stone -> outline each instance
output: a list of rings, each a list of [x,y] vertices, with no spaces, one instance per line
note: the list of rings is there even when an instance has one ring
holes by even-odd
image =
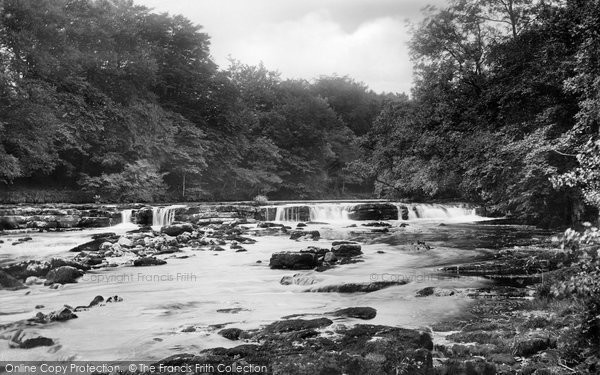
[[[152,225],[153,223],[153,211],[152,207],[144,207],[140,209],[132,212],[133,221],[137,224],[142,225]]]
[[[142,266],[146,266],[163,265],[167,263],[165,260],[159,259],[155,257],[142,257],[135,259],[133,263],[133,266],[138,267]]]
[[[354,243],[348,243],[346,244],[340,244],[333,246],[331,250],[336,257],[350,257],[357,256],[363,254],[361,249],[361,245]]]
[[[29,349],[42,346],[50,346],[54,345],[54,341],[52,339],[31,333],[24,333],[22,329],[20,329],[14,334],[9,342],[9,347],[12,348]]]
[[[0,271],[0,289],[11,290],[16,290],[26,288],[26,286],[17,279],[13,277],[7,273],[1,270]]]
[[[308,252],[280,252],[272,254],[270,260],[269,265],[271,269],[290,269],[294,270],[305,269],[312,269],[318,265],[318,259],[316,255],[312,253]]]
[[[190,232],[190,233],[194,231],[194,227],[189,223],[184,223],[180,224],[175,224],[164,226],[161,228],[161,232],[166,234],[170,236],[177,236],[185,232]]]
[[[336,285],[331,285],[310,289],[306,292],[323,292],[327,293],[331,292],[342,293],[368,293],[394,286],[405,285],[408,281],[377,281],[379,282],[365,283],[348,283]]]
[[[129,248],[134,247],[133,242],[131,239],[121,236],[123,237],[120,237],[117,243],[118,244],[122,247]]]
[[[390,220],[398,220],[399,216],[398,213],[398,209],[395,205],[388,203],[367,203],[363,204],[358,204],[349,208],[348,211],[348,218],[351,220],[363,221],[367,220],[371,221]]]
[[[327,252],[324,256],[324,261],[329,263],[333,263],[337,261],[337,257],[336,257],[335,253],[330,251],[331,252]]]
[[[230,340],[238,340],[243,332],[244,331],[238,328],[228,328],[222,330],[218,332],[219,334],[220,335]]]
[[[289,275],[283,276],[279,283],[282,285],[311,285],[316,283],[320,281],[320,280],[311,275],[307,274],[298,273],[291,276]]]
[[[56,283],[62,284],[69,283],[76,283],[77,278],[81,277],[85,273],[82,271],[74,267],[70,266],[62,266],[51,270],[47,273],[46,278],[45,285],[48,285]]]
[[[516,356],[528,357],[543,350],[556,347],[556,340],[548,335],[544,336],[540,335],[536,336],[524,338],[516,342],[514,352]]]
[[[336,316],[345,317],[355,318],[359,319],[368,320],[375,318],[377,313],[377,310],[371,307],[351,307],[334,311],[332,314]]]
[[[109,217],[81,217],[78,223],[77,222],[77,227],[84,228],[90,228],[107,227],[111,225],[112,221],[113,220]]]
[[[293,319],[278,321],[270,324],[265,327],[265,331],[278,333],[311,329],[320,328],[328,326],[334,323],[331,320],[326,318],[317,318],[315,319],[306,320],[302,319]]]
[[[29,285],[27,286],[34,285],[40,285],[44,283],[44,280],[40,279],[39,277],[33,276],[29,276],[25,281],[25,285]]]
[[[294,240],[307,239],[318,240],[320,237],[320,232],[316,230],[312,231],[295,230],[293,231],[292,231],[290,235],[290,239]]]

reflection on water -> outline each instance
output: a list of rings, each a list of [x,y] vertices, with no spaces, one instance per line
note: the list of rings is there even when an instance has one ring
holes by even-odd
[[[463,297],[415,298],[415,292],[425,287],[437,286],[450,288],[488,286],[488,281],[476,278],[441,277],[436,271],[440,264],[457,263],[488,256],[501,246],[540,232],[525,227],[483,225],[479,223],[448,223],[441,226],[440,222],[423,220],[402,228],[395,221],[389,233],[370,233],[371,228],[358,226],[348,228],[346,223],[309,225],[308,230],[319,230],[322,236],[319,241],[299,242],[290,240],[285,236],[256,236],[257,243],[243,246],[249,251],[237,253],[230,249],[220,252],[185,250],[181,253],[165,256],[168,263],[162,266],[137,268],[123,267],[91,271],[75,283],[55,291],[43,286],[34,286],[24,291],[0,291],[0,324],[33,317],[37,311],[49,312],[65,305],[86,305],[97,295],[108,296],[119,295],[123,302],[109,304],[78,313],[78,319],[47,325],[36,330],[45,336],[53,338],[59,347],[24,350],[8,349],[7,340],[0,340],[0,360],[53,358],[58,359],[105,360],[126,359],[156,359],[183,352],[196,352],[204,348],[220,346],[228,347],[240,344],[219,336],[216,332],[222,327],[256,328],[287,315],[308,313],[319,314],[345,307],[370,306],[378,310],[377,317],[368,323],[418,328],[459,313],[470,301]],[[336,239],[355,239],[363,242],[363,262],[345,265],[320,273],[306,271],[308,275],[315,275],[319,286],[349,282],[360,282],[408,280],[408,284],[365,294],[306,293],[307,286],[279,284],[281,277],[302,271],[271,270],[268,266],[270,255],[278,251],[299,250],[309,245],[327,247]],[[91,231],[31,234],[32,240],[24,244],[12,246],[9,240],[0,246],[0,256],[9,259],[73,255],[67,250],[88,240],[92,233],[125,230],[116,227]],[[434,247],[426,252],[411,251],[409,244],[416,241],[425,241]],[[349,324],[358,320],[337,320]],[[43,309],[35,310],[36,305],[44,305]]]

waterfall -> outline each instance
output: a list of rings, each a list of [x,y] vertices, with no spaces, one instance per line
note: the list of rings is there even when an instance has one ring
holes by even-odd
[[[449,219],[469,217],[476,217],[475,208],[462,204],[407,204],[409,220],[428,219]]]
[[[348,221],[348,208],[352,206],[347,204],[322,204],[320,205],[313,205],[309,206],[310,211],[310,220],[319,222],[320,221],[328,222],[331,221]]]
[[[122,211],[121,212],[121,223],[123,224],[127,224],[132,223],[132,209],[127,209]]]
[[[172,206],[160,207],[153,207],[153,220],[152,225],[158,227],[169,225],[174,221],[175,215],[175,210],[179,208],[184,208],[187,206],[181,205],[170,205]]]

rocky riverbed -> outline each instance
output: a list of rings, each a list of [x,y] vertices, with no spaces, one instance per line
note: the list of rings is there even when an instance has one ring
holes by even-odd
[[[0,269],[0,301],[4,307],[0,319],[0,359],[137,359],[173,364],[196,363],[230,363],[263,366],[271,373],[294,374],[332,373],[483,374],[565,370],[553,354],[557,346],[556,338],[547,326],[553,317],[531,301],[544,278],[560,270],[562,253],[545,249],[546,233],[523,227],[427,222],[373,221],[336,223],[296,223],[256,221],[251,218],[193,218],[190,222],[182,221],[161,228],[131,224],[108,230],[82,231],[75,246],[27,259],[15,256],[21,246],[45,246],[35,233],[4,232],[0,252],[13,254]],[[111,327],[98,333],[97,326]],[[464,240],[474,237],[467,247]]]

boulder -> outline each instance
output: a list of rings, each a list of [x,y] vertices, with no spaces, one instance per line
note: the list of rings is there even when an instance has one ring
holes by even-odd
[[[121,236],[123,237],[120,237],[117,243],[122,247],[128,248],[133,247],[133,242],[131,239]]]
[[[110,237],[102,237],[93,239],[93,240],[77,246],[71,249],[70,252],[80,252],[84,251],[88,252],[93,251],[91,252],[99,251],[104,243],[108,242],[110,243],[118,241],[118,237],[114,236],[115,237]]]
[[[359,319],[368,320],[375,318],[377,313],[376,309],[369,307],[351,307],[334,311],[332,314],[336,316],[345,317],[355,318]]]
[[[324,257],[324,261],[329,263],[333,263],[337,261],[337,257],[336,257],[335,253],[330,251],[330,252],[325,253]]]
[[[271,269],[290,269],[294,270],[305,269],[310,269],[315,268],[318,264],[318,260],[317,256],[313,253],[307,252],[280,252],[272,254],[269,265]]]
[[[347,243],[343,244],[334,245],[331,250],[335,256],[340,257],[350,257],[357,256],[363,254],[361,250],[361,245],[354,243]]]
[[[144,225],[152,225],[153,223],[153,215],[154,215],[152,207],[144,207],[140,209],[132,212],[132,216],[134,217],[133,221],[137,224]]]
[[[177,236],[185,232],[189,232],[189,233],[193,232],[194,229],[192,225],[188,223],[182,223],[180,224],[175,224],[164,226],[161,228],[161,232],[166,234],[170,236]]]
[[[222,330],[218,332],[219,334],[220,335],[230,340],[238,340],[243,332],[244,331],[238,328],[228,328]]]
[[[1,217],[0,218],[0,230],[10,230],[19,229],[19,225],[17,219],[14,217],[7,216],[3,216]]]
[[[16,290],[26,288],[19,280],[13,277],[7,273],[1,270],[0,271],[0,289],[12,290]]]
[[[295,240],[303,239],[307,239],[318,240],[320,237],[320,232],[316,230],[312,231],[295,230],[291,232],[290,239]]]
[[[45,285],[48,285],[56,283],[62,284],[69,283],[76,283],[77,278],[81,277],[85,273],[79,269],[71,266],[62,266],[51,270],[47,273]]]
[[[348,211],[348,218],[352,220],[363,221],[367,220],[371,221],[388,220],[399,220],[398,208],[394,205],[389,203],[366,203],[364,204],[358,204],[349,208]]]
[[[420,297],[435,296],[439,297],[444,296],[451,296],[455,294],[455,291],[451,289],[440,288],[434,287],[426,287],[416,292],[416,297]]]

